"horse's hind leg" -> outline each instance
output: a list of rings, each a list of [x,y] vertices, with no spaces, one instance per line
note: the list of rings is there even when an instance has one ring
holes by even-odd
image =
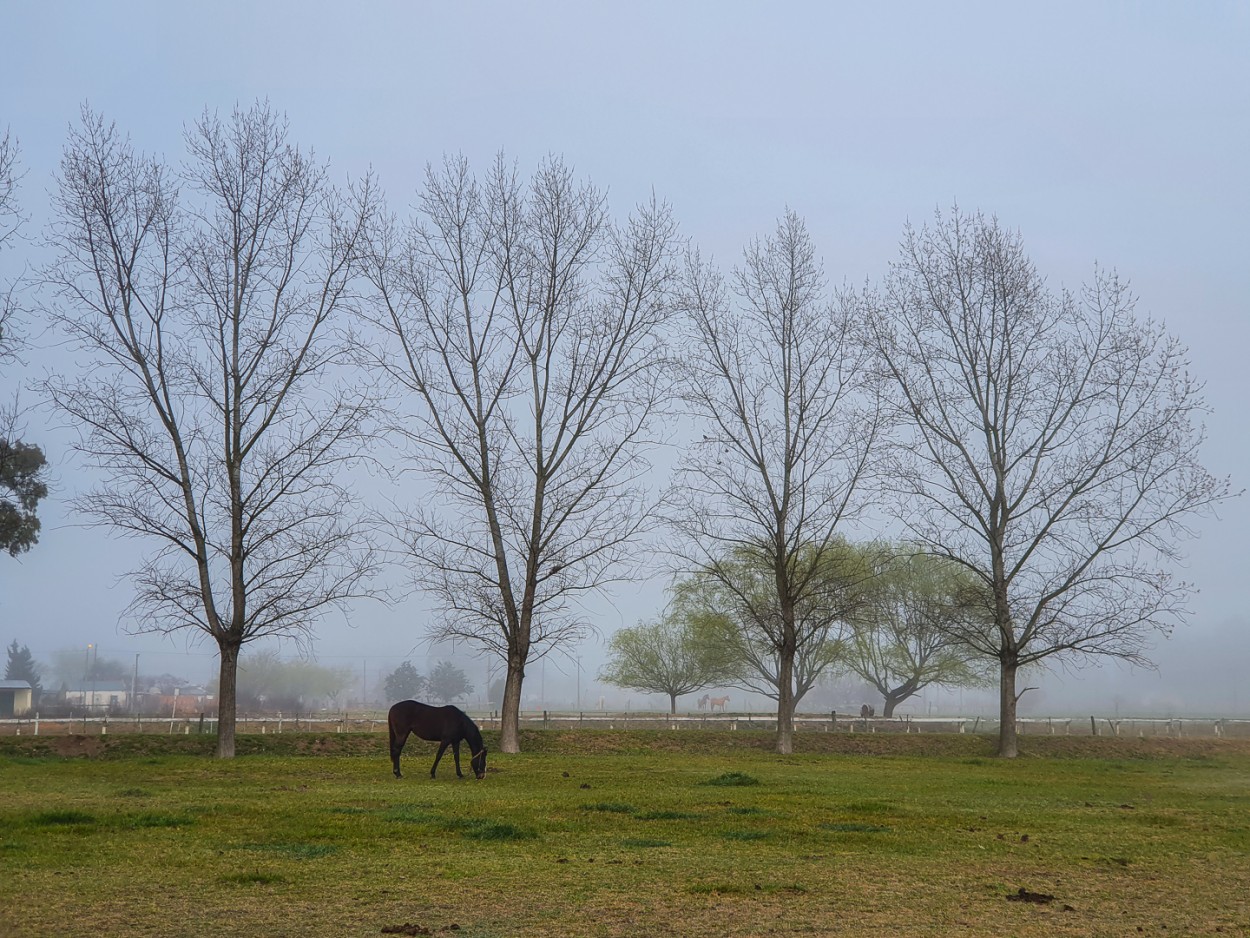
[[[446,742],[442,742],[438,750],[430,773],[432,778],[436,777],[437,766],[449,744]]]
[[[456,772],[458,778],[462,778],[464,777],[461,771],[459,756],[460,741],[456,740],[452,745],[453,749],[453,754]]]
[[[394,774],[396,778],[402,778],[400,767],[400,757],[407,738],[409,734],[406,732],[397,735],[393,729],[390,730],[390,752],[393,765]]]

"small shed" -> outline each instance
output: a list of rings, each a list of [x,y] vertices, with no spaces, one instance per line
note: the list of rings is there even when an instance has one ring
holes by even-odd
[[[22,680],[0,680],[0,719],[12,718],[20,714],[25,714],[33,708],[33,688],[29,682]]]

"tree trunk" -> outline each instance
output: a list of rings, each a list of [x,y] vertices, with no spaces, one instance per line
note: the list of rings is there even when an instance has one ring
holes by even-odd
[[[897,704],[902,701],[885,695],[884,699],[883,712],[883,718],[889,719],[893,717],[894,711]]]
[[[674,693],[670,693],[670,715],[676,715],[677,711],[677,694]]]
[[[237,675],[240,647],[230,643],[221,643],[219,647],[220,653],[220,661],[218,691],[218,733],[216,753],[218,758],[233,758],[235,754],[235,740],[237,713]]]
[[[524,674],[523,659],[509,657],[501,714],[500,750],[505,753],[519,753],[519,716]]]
[[[777,729],[776,752],[780,754],[791,754],[793,750],[793,720],[795,705],[793,690],[793,672],[794,662],[792,653],[783,652],[780,657],[779,680],[777,704]]]
[[[1006,758],[1014,758],[1018,755],[1016,721],[1017,704],[1016,679],[1018,665],[1014,659],[1000,663],[1000,723],[999,742],[997,755]]]

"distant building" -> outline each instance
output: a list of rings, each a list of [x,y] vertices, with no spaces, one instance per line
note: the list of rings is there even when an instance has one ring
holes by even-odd
[[[98,680],[90,683],[84,688],[66,690],[64,696],[66,704],[83,707],[95,711],[127,709],[130,702],[131,685],[128,681],[114,680]]]
[[[33,688],[29,682],[22,680],[0,680],[0,719],[11,718],[27,712],[33,708]]]

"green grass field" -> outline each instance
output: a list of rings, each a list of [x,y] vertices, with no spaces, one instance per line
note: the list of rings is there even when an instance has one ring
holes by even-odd
[[[434,745],[409,742],[402,781],[392,778],[382,736],[240,738],[240,758],[221,762],[208,756],[210,741],[172,737],[110,737],[107,749],[94,740],[5,739],[0,749],[0,936],[357,936],[387,934],[611,936],[826,935],[1250,935],[1250,743],[1230,741],[1035,740],[1017,761],[996,760],[988,738],[799,736],[796,756],[774,756],[762,734],[537,732],[524,736],[524,755],[491,754],[487,779],[458,781],[448,756],[434,782],[427,776]]]

